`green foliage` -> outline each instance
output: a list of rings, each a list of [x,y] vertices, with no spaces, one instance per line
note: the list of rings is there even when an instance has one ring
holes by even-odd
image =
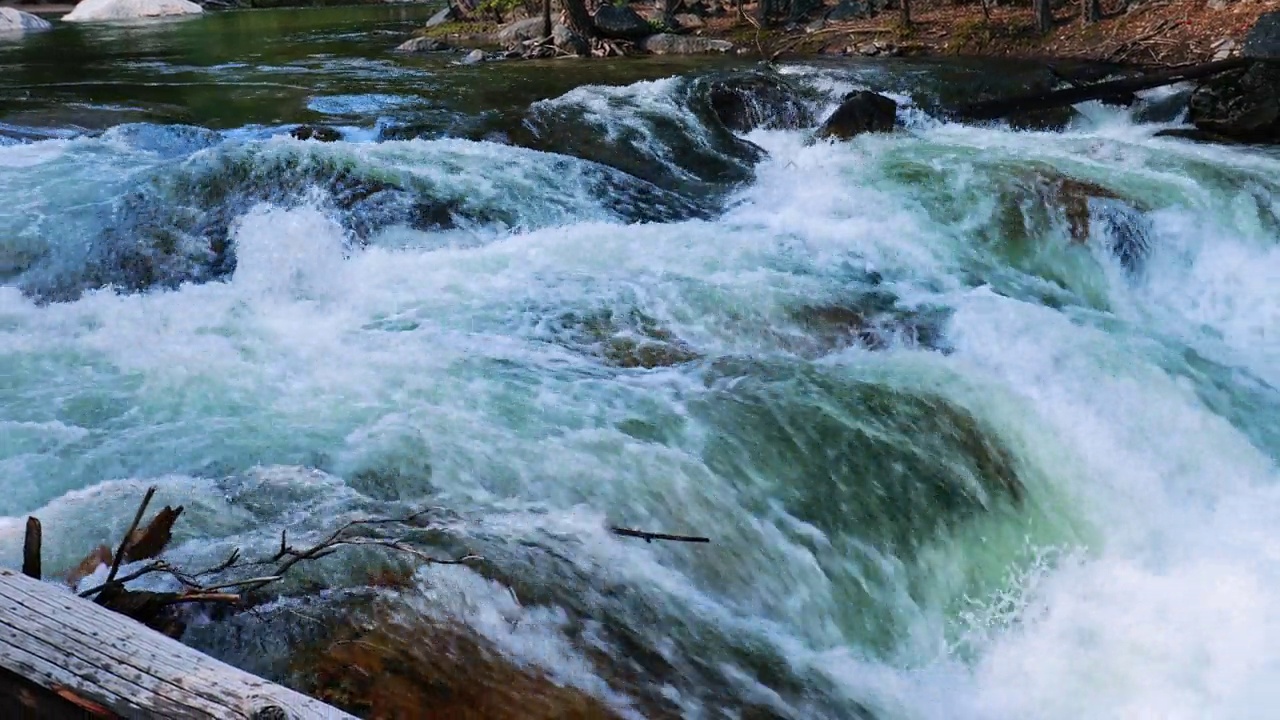
[[[525,5],[524,0],[481,0],[476,7],[477,12],[482,13],[494,13],[500,16],[504,16],[509,13]]]

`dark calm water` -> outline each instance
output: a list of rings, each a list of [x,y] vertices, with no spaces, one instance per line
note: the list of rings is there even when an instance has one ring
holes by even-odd
[[[602,698],[628,717],[987,720],[1266,718],[1280,686],[1280,562],[1274,534],[1280,520],[1280,162],[1273,154],[1154,137],[1181,118],[1084,105],[1061,131],[950,124],[939,109],[983,93],[1024,88],[1047,75],[1034,64],[947,61],[790,63],[768,73],[746,58],[452,65],[457,55],[402,57],[390,51],[432,12],[424,6],[228,12],[153,26],[81,26],[0,42],[0,561],[15,564],[26,514],[41,516],[52,567],[119,533],[146,485],[160,486],[159,503],[186,504],[174,557],[199,566],[237,546],[268,555],[284,529],[299,541],[353,516],[440,504],[457,516],[429,539],[435,552],[483,554],[483,568],[432,568],[403,600],[419,616],[465,624],[513,659]],[[836,144],[812,141],[812,126],[852,89],[883,91],[898,100],[901,131]],[[187,638],[239,664],[273,673],[288,653],[267,623],[235,635],[206,626]],[[770,125],[734,134],[716,116],[718,86],[747,79],[788,101],[749,96]],[[609,524],[712,536],[707,546],[633,543],[608,534]],[[302,570],[333,588],[360,585],[368,557]],[[339,142],[298,141],[289,134],[299,122],[336,127]]]

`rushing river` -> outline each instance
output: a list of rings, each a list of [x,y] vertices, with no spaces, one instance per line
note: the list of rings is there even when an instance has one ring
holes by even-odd
[[[733,134],[708,110],[708,87],[759,70],[744,60],[451,64],[458,56],[402,57],[389,52],[431,9],[390,7],[229,13],[146,27],[65,27],[0,46],[0,557],[15,565],[26,514],[44,519],[48,564],[65,566],[122,530],[145,486],[159,485],[161,502],[186,504],[175,555],[197,565],[238,546],[269,552],[283,528],[302,538],[353,516],[437,504],[456,514],[437,549],[483,554],[486,568],[430,568],[420,573],[422,610],[462,621],[516,659],[636,716],[927,719],[1264,718],[1280,703],[1280,156],[1154,136],[1179,118],[1087,104],[1061,133],[950,124],[935,109],[980,88],[1019,89],[1040,67],[960,62],[798,63],[779,70],[795,98],[772,124]],[[866,87],[895,97],[904,130],[837,144],[810,141],[811,127],[849,91]],[[610,525],[711,536],[711,545],[649,544],[610,535]],[[339,142],[298,141],[288,133],[297,123],[325,123],[343,133]],[[206,644],[233,660],[252,653],[215,634]],[[327,585],[358,583],[358,572],[328,569]],[[594,660],[603,652],[630,680],[621,684]]]

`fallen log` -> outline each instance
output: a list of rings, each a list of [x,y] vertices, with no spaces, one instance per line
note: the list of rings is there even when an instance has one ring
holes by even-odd
[[[0,568],[0,695],[7,698],[0,708],[18,710],[5,717],[80,718],[207,718],[211,720],[355,720],[352,716],[333,707],[230,666],[56,586],[29,578],[10,570]]]
[[[960,120],[995,120],[1019,113],[1059,108],[1093,100],[1103,100],[1121,95],[1211,76],[1244,67],[1254,60],[1241,57],[1188,66],[1181,66],[1136,77],[1078,86],[1052,91],[981,101],[962,106],[952,113]]]

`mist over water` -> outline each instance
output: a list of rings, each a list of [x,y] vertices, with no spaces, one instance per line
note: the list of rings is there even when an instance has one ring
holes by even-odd
[[[931,107],[940,92],[980,71],[960,65],[792,65],[781,71],[818,118],[851,89],[871,88],[899,99],[902,131],[815,144],[807,127],[733,133],[708,120],[700,83],[726,69],[626,68],[647,78],[587,78],[486,116],[484,79],[441,115],[437,95],[374,86],[442,71],[381,61],[346,67],[355,84],[303,97],[298,107],[341,119],[339,143],[292,140],[289,121],[121,121],[98,133],[0,132],[0,560],[15,564],[26,514],[42,518],[52,563],[68,565],[118,529],[147,484],[160,485],[159,501],[186,504],[176,556],[196,562],[326,529],[350,515],[431,504],[458,514],[440,548],[483,554],[485,569],[429,568],[407,601],[423,615],[461,621],[512,657],[606,700],[626,716],[936,719],[1265,718],[1280,699],[1280,545],[1277,539],[1280,384],[1280,159],[1273,152],[1165,140],[1128,110],[1086,105],[1061,133],[951,124]],[[252,82],[261,72],[329,74],[314,57],[163,68]],[[642,544],[609,535],[610,524],[711,536],[710,546]],[[249,664],[253,650],[201,634],[219,655]],[[359,567],[314,569],[335,587],[360,583]],[[615,675],[594,660],[598,650],[629,664]],[[1108,192],[1073,198],[1063,178]],[[1083,207],[1088,225],[1077,238],[1071,207]],[[489,67],[494,85],[515,81]]]

